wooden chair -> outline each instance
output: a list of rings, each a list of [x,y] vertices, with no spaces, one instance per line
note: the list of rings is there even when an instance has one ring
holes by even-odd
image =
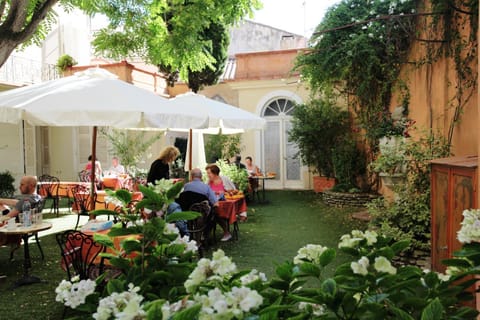
[[[77,221],[75,227],[77,229],[79,222],[81,216],[89,216],[89,213],[95,208],[92,208],[92,196],[90,193],[90,188],[86,186],[82,185],[77,185],[72,189],[73,203],[73,210],[77,215]],[[96,201],[96,192],[93,195],[93,205]]]
[[[104,258],[98,256],[100,253],[105,252],[106,247],[94,241],[92,236],[88,235],[76,230],[68,230],[61,233],[56,234],[56,240],[60,248],[60,252],[62,259],[62,266],[66,271],[68,279],[70,280],[75,276],[79,276],[81,280],[91,279],[95,280],[99,275],[103,273],[104,265]]]
[[[49,175],[44,174],[46,175],[41,175],[38,179],[39,182],[47,182],[47,184],[42,185],[41,188],[44,194],[41,194],[43,198],[47,199],[51,199],[52,201],[51,212],[53,209],[53,211],[57,216],[58,218],[59,214],[59,201],[58,190],[60,182],[59,178]]]

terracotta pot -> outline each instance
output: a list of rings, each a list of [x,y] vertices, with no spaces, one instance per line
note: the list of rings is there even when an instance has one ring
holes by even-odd
[[[390,188],[394,187],[398,185],[402,185],[405,183],[406,179],[406,175],[403,173],[397,173],[392,175],[387,173],[381,172],[379,175],[382,181],[382,184],[387,187]]]
[[[322,176],[314,176],[313,178],[313,182],[314,192],[319,193],[332,188],[335,184],[336,183],[334,178],[330,178]]]

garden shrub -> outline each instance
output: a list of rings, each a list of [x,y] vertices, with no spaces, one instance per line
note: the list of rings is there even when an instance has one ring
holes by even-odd
[[[0,172],[0,198],[12,198],[15,192],[14,181],[15,180],[11,173],[7,170],[7,171]]]
[[[397,240],[404,239],[411,239],[412,243],[412,249],[418,248],[426,250],[430,250],[430,160],[445,157],[450,155],[448,146],[445,139],[437,134],[430,133],[422,135],[419,139],[410,138],[403,146],[405,154],[407,166],[406,180],[405,184],[395,188],[395,200],[390,202],[382,198],[377,199],[371,202],[368,206],[369,212],[372,216],[371,226],[379,229],[383,233]]]

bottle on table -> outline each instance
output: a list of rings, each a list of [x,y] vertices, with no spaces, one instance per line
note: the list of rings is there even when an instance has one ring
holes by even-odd
[[[22,208],[23,222],[23,226],[26,227],[30,227],[31,225],[31,205],[29,200],[25,198]]]

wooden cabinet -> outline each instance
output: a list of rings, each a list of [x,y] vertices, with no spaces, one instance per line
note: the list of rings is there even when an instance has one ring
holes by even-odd
[[[444,259],[452,257],[453,252],[460,249],[461,245],[457,238],[457,233],[460,228],[460,224],[463,218],[462,214],[463,210],[477,207],[477,170],[478,160],[477,156],[468,156],[464,157],[453,157],[433,160],[431,163],[432,168],[431,179],[431,241],[432,269],[439,272],[444,272],[445,268],[440,262]]]

